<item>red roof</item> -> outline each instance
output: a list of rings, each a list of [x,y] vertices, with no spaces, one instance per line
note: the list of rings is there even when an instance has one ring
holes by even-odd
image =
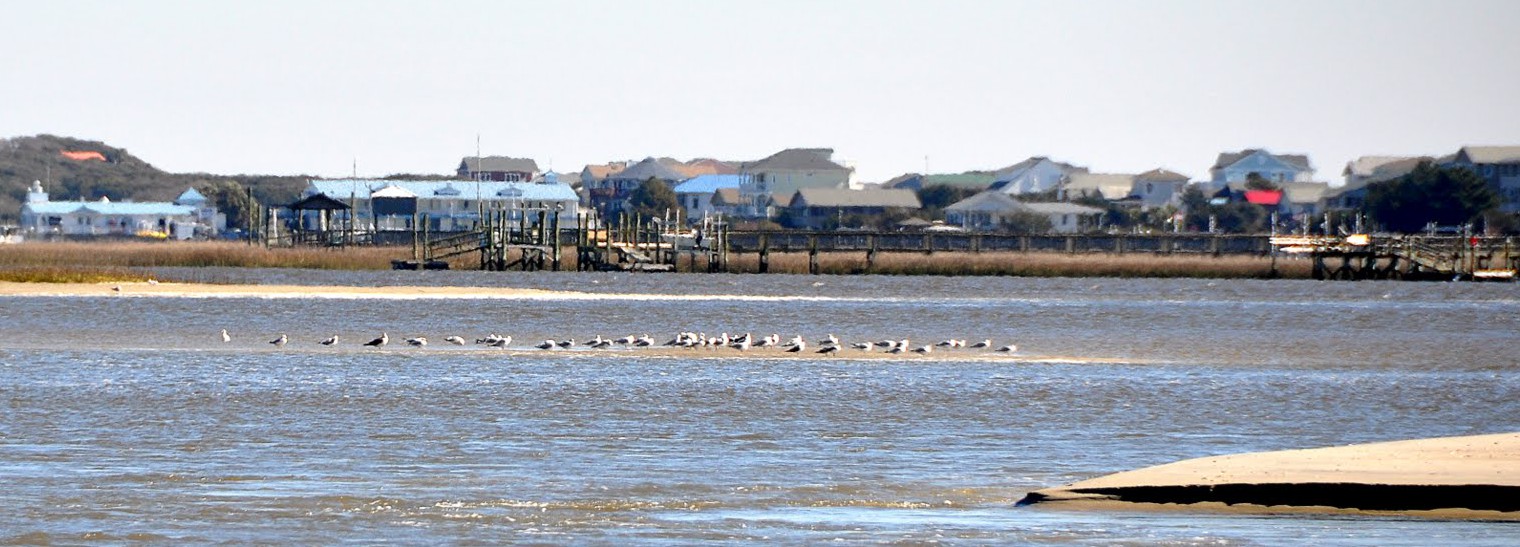
[[[1280,204],[1283,194],[1282,190],[1247,190],[1245,193],[1245,198],[1250,204],[1275,206]]]
[[[63,150],[59,152],[64,157],[68,159],[79,161],[95,160],[100,161],[107,161],[103,154],[97,151],[75,151]]]

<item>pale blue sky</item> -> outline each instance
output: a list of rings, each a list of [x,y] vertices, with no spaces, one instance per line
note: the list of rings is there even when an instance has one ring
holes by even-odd
[[[911,171],[954,172],[999,167],[1041,154],[1106,172],[1138,172],[1162,165],[1202,180],[1218,152],[1253,147],[1310,155],[1321,180],[1339,182],[1344,162],[1361,155],[1450,153],[1463,144],[1520,144],[1520,1],[1283,1],[1119,1],[411,2],[329,1],[189,2],[4,0],[0,29],[0,137],[48,133],[107,141],[174,172],[347,175],[356,157],[359,176],[450,171],[481,142],[485,155],[532,156],[545,168],[579,170],[585,163],[656,156],[758,159],[785,147],[829,147],[856,164],[863,180],[878,181]]]

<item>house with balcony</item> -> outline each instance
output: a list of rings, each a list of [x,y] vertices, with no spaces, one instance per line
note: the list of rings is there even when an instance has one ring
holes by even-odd
[[[765,218],[770,216],[773,202],[791,197],[802,188],[848,189],[854,170],[833,161],[833,150],[826,148],[793,148],[783,150],[761,160],[741,163],[737,173],[746,177],[740,189],[741,200],[745,203],[739,207],[739,216],[755,218]]]
[[[1500,211],[1512,214],[1520,213],[1520,146],[1465,146],[1448,162],[1443,162],[1441,166],[1463,167],[1468,168],[1489,183],[1487,184],[1500,196]]]
[[[447,180],[437,181],[356,179],[309,180],[302,197],[324,196],[334,202],[350,206],[338,212],[353,220],[353,225],[381,231],[407,231],[423,227],[414,225],[414,218],[425,222],[427,230],[437,232],[472,230],[480,226],[483,214],[504,216],[507,221],[536,223],[540,212],[556,216],[561,226],[575,226],[580,213],[579,198],[568,184],[537,184],[525,181],[519,182]],[[324,221],[339,219],[324,219],[315,211],[308,211],[298,218],[296,228],[306,230],[325,230]]]
[[[1241,183],[1247,181],[1251,174],[1255,174],[1268,181],[1276,183],[1293,182],[1313,182],[1314,171],[1307,156],[1299,154],[1275,154],[1263,149],[1248,149],[1237,152],[1225,152],[1219,154],[1214,165],[1210,169],[1212,188],[1217,191],[1229,183]]]

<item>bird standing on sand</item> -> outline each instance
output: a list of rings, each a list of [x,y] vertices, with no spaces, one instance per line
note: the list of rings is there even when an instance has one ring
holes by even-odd
[[[546,339],[541,343],[535,346],[538,349],[545,350],[556,349],[559,347],[556,341],[552,339]]]
[[[281,347],[285,346],[288,341],[287,335],[282,333],[279,337],[268,342],[277,347]]]
[[[512,341],[512,336],[505,336],[503,337],[496,337],[487,342],[486,345],[498,348],[506,348]]]
[[[428,340],[424,337],[416,337],[414,338],[410,338],[406,340],[406,343],[414,347],[422,347],[428,345]]]
[[[784,351],[788,352],[795,353],[800,353],[806,350],[806,342],[801,340],[796,340],[795,343],[788,349]]]
[[[320,344],[324,345],[329,346],[335,345],[339,340],[339,335],[334,335],[320,342]]]
[[[925,345],[911,350],[916,353],[925,354],[931,353],[934,347],[929,345]]]
[[[835,345],[827,345],[816,351],[816,353],[821,354],[828,355],[832,355],[836,354],[839,350],[839,346]]]
[[[222,328],[220,334],[221,338],[224,343],[230,342],[231,338],[226,328]]]
[[[388,334],[383,331],[381,336],[365,343],[364,346],[369,347],[383,348],[388,342]]]
[[[870,351],[876,345],[868,341],[859,343],[852,344],[852,348],[863,351]]]
[[[991,347],[992,343],[990,339],[985,339],[982,341],[977,343],[970,346],[971,348],[976,349],[982,349]]]

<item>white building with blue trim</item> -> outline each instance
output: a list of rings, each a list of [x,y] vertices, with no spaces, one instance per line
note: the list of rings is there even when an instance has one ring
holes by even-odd
[[[114,202],[105,197],[92,201],[52,201],[39,181],[33,181],[21,210],[21,229],[24,234],[32,236],[128,236],[158,238],[186,239],[215,236],[224,227],[225,219],[204,196],[192,188],[188,189],[172,202]]]
[[[314,180],[309,181],[303,197],[322,195],[350,206],[356,225],[382,231],[413,230],[413,218],[423,219],[428,230],[439,232],[472,230],[480,225],[482,210],[488,215],[504,212],[511,223],[526,218],[530,224],[536,223],[539,212],[557,216],[561,226],[574,227],[580,214],[579,197],[568,184],[491,181],[451,180],[434,181],[363,179]],[[301,216],[301,230],[324,230],[319,215],[309,211]]]

